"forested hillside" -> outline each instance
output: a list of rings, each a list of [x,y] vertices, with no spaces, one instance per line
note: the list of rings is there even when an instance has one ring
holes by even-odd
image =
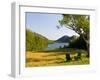
[[[30,31],[32,30],[26,29],[26,51],[35,51],[39,50],[37,51],[42,50],[46,47],[47,47],[48,43],[48,39],[37,33]]]

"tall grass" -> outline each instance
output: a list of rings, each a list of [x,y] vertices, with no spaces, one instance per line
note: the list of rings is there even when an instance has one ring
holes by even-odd
[[[34,67],[39,66],[37,67],[42,66],[56,66],[71,65],[78,65],[89,64],[89,58],[86,57],[86,53],[83,49],[83,52],[81,49],[82,53],[82,57],[81,60],[75,61],[74,59],[74,55],[75,57],[77,53],[75,51],[71,51],[73,52],[71,55],[72,60],[70,62],[66,62],[65,54],[69,53],[65,51],[53,51],[55,52],[51,51],[45,52],[46,51],[40,52],[28,52],[27,50],[26,55],[26,67]]]

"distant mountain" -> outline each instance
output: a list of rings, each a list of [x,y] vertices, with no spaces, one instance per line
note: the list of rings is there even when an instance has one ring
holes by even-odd
[[[64,36],[63,36],[57,40],[55,41],[58,42],[68,42],[66,43],[72,42],[72,41],[77,39],[79,37],[74,35],[70,37],[66,35]]]
[[[66,35],[64,36],[63,36],[57,40],[55,41],[58,42],[70,42],[70,37]]]

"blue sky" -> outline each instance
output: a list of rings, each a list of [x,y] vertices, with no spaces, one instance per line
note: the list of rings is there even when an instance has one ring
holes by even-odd
[[[38,33],[51,40],[56,40],[65,35],[71,36],[77,34],[75,32],[65,27],[61,27],[60,29],[56,29],[58,28],[55,26],[60,25],[58,21],[62,19],[63,18],[61,14],[55,14],[41,13],[35,13],[27,12],[26,15],[26,28],[30,29],[34,32]]]

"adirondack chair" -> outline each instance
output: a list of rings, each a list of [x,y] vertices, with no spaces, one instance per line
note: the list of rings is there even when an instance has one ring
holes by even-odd
[[[74,57],[75,62],[76,61],[80,59],[81,59],[81,53],[79,52],[78,51],[77,56]]]
[[[66,62],[72,61],[71,60],[71,58],[70,53],[67,53],[66,56]]]

